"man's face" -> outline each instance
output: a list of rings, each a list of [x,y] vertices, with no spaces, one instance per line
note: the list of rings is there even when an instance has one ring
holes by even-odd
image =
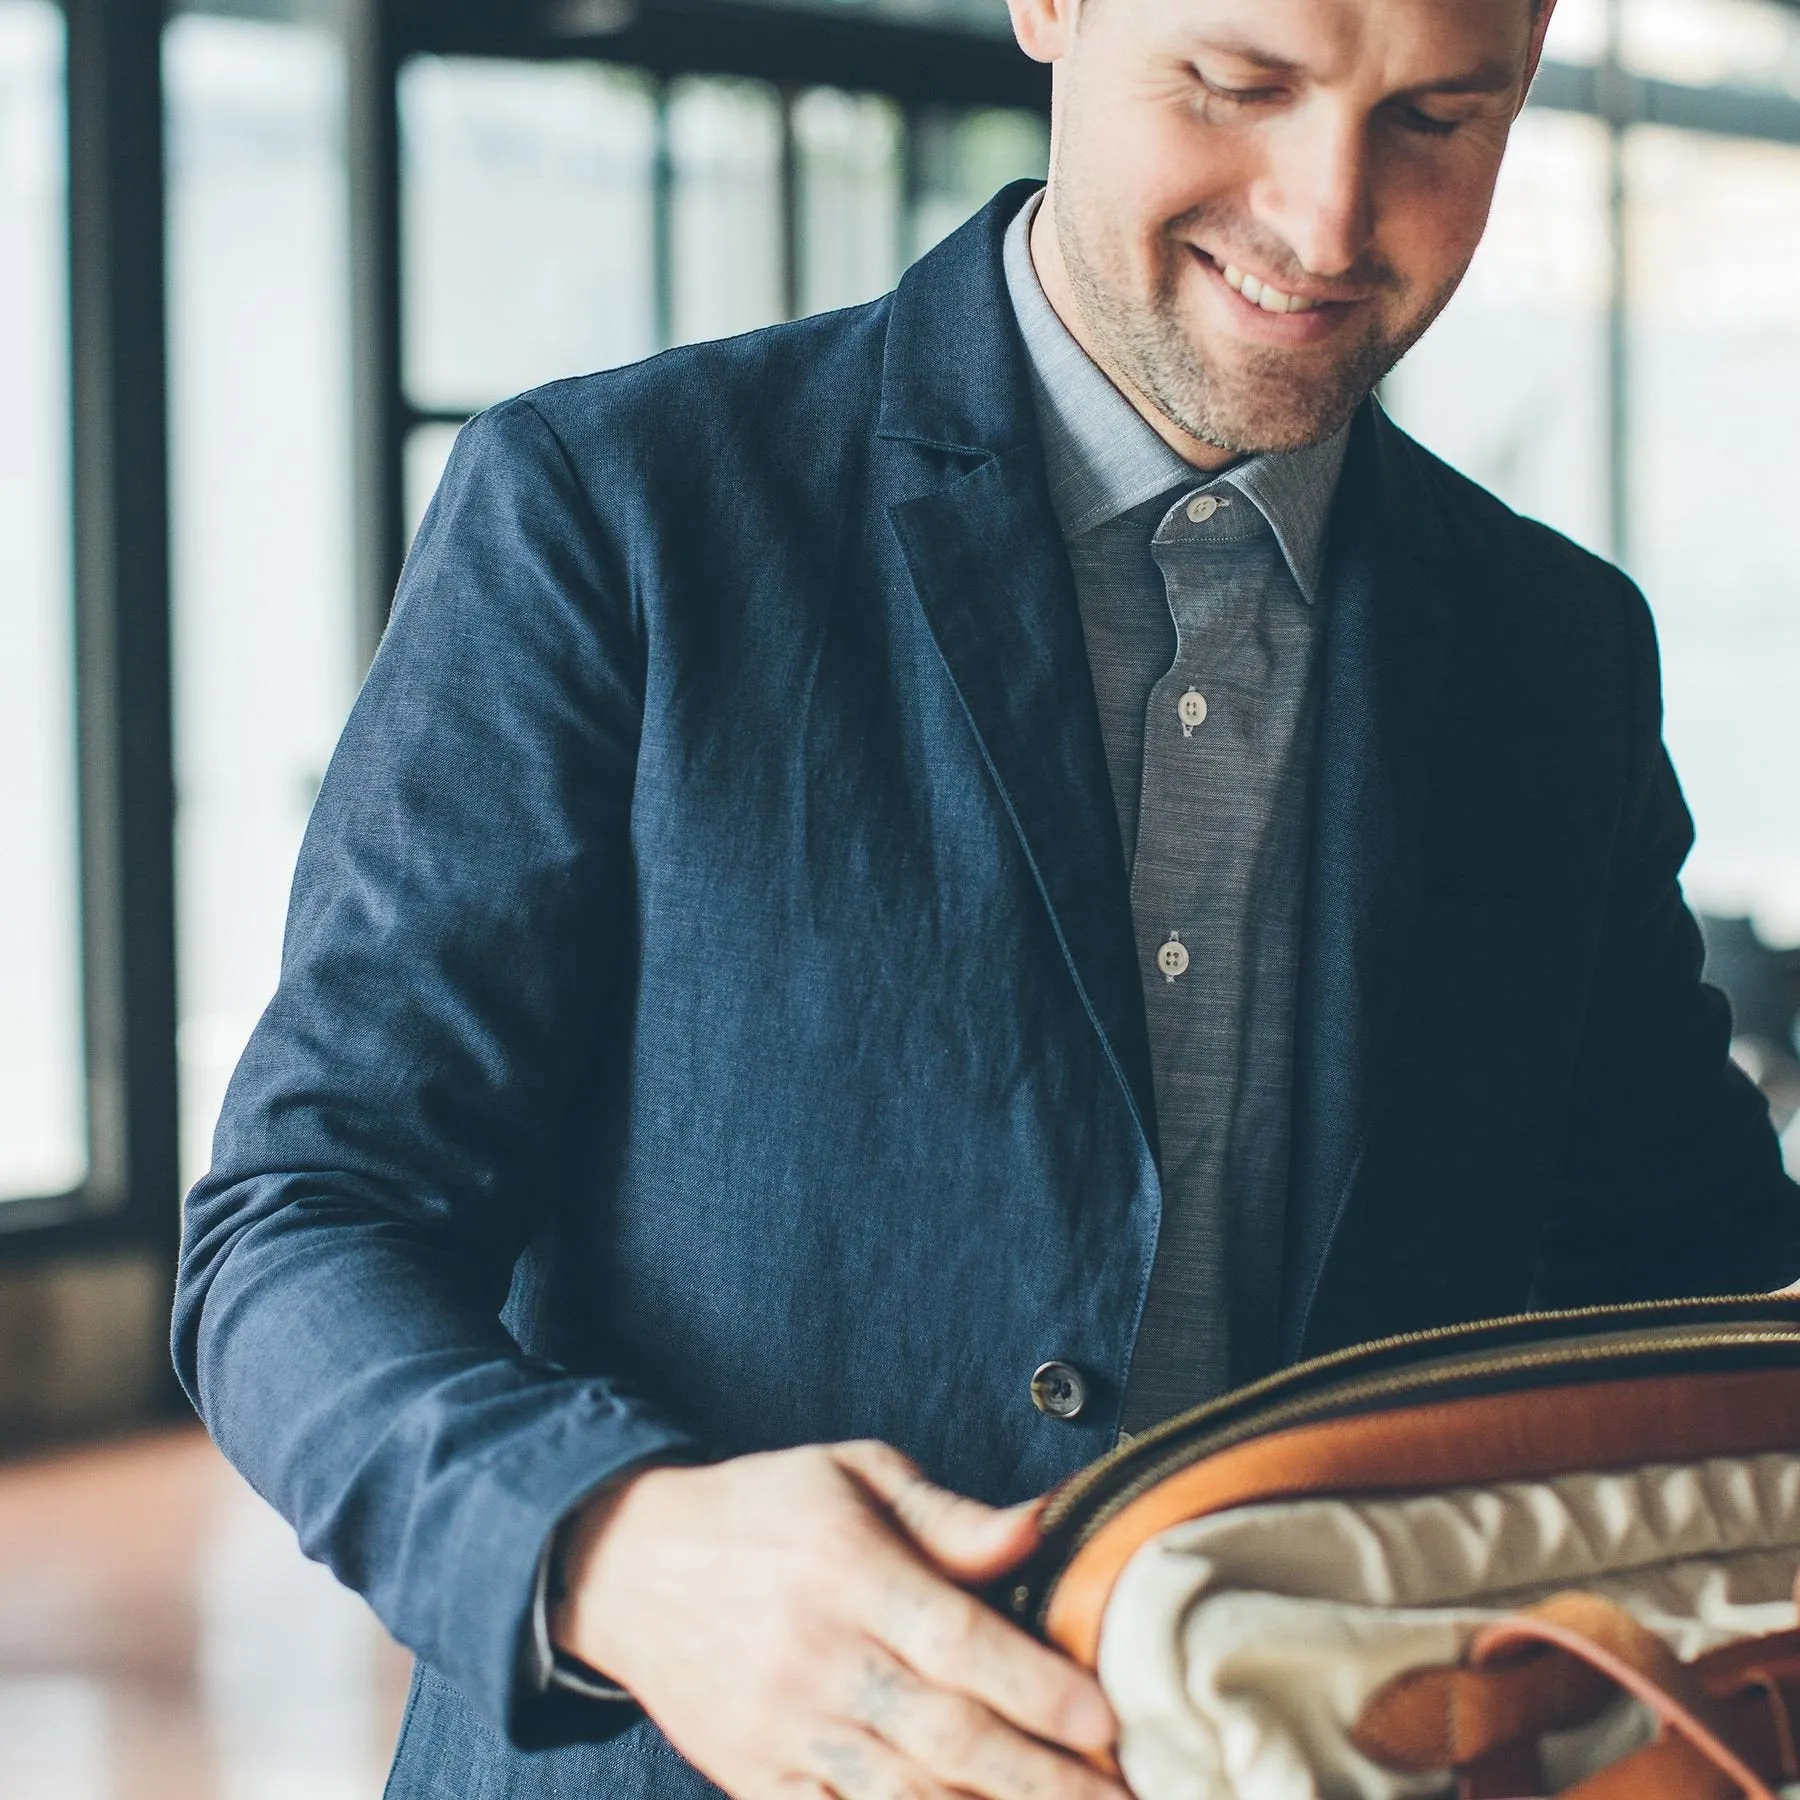
[[[1015,21],[1028,52],[1056,61],[1056,117],[1048,228],[1089,349],[1183,434],[1231,453],[1295,449],[1330,436],[1442,310],[1466,271],[1483,231],[1509,130],[1541,41],[1542,18],[1529,0],[1013,0]]]

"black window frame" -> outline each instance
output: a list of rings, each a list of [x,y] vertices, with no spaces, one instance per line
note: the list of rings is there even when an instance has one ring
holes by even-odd
[[[77,789],[88,1175],[75,1191],[0,1202],[0,1262],[143,1246],[173,1261],[178,1198],[172,743],[171,732],[160,8],[131,0],[59,0],[65,23],[70,460]]]

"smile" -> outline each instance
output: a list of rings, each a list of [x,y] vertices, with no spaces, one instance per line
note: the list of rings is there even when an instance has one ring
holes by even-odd
[[[1246,300],[1268,312],[1277,314],[1310,312],[1317,309],[1321,302],[1288,294],[1247,274],[1233,265],[1226,264],[1220,269],[1225,282]]]

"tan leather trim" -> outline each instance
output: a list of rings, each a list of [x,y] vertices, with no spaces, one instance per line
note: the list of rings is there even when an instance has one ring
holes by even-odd
[[[1055,1584],[1046,1611],[1047,1636],[1078,1662],[1095,1667],[1104,1612],[1120,1573],[1141,1545],[1174,1525],[1243,1505],[1313,1495],[1412,1491],[1668,1461],[1800,1449],[1800,1368],[1659,1376],[1455,1400],[1291,1428],[1238,1445],[1182,1469],[1127,1505],[1080,1548]]]
[[[1523,1645],[1542,1643],[1588,1663],[1648,1707],[1656,1717],[1663,1736],[1679,1736],[1751,1800],[1777,1800],[1727,1714],[1704,1693],[1695,1674],[1655,1634],[1619,1606],[1592,1594],[1573,1590],[1478,1632],[1470,1645],[1469,1660],[1476,1667],[1505,1658]]]
[[[1741,1786],[1688,1742],[1678,1737],[1662,1737],[1602,1770],[1563,1794],[1560,1800],[1744,1800]]]
[[[1428,1665],[1403,1671],[1377,1690],[1365,1704],[1351,1731],[1351,1743],[1368,1759],[1390,1769],[1419,1772],[1466,1768],[1525,1738],[1533,1749],[1544,1732],[1566,1730],[1592,1721],[1617,1694],[1615,1683],[1589,1664],[1565,1655],[1532,1654],[1501,1668],[1467,1668],[1460,1665]]]

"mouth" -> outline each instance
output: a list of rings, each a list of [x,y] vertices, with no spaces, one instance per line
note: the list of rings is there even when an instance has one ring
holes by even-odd
[[[1316,310],[1321,302],[1286,293],[1227,263],[1220,271],[1226,284],[1250,302],[1271,313],[1301,313]]]
[[[1331,297],[1294,295],[1196,246],[1190,246],[1199,260],[1214,273],[1247,304],[1266,314],[1278,316],[1340,312],[1355,304],[1362,296]]]

